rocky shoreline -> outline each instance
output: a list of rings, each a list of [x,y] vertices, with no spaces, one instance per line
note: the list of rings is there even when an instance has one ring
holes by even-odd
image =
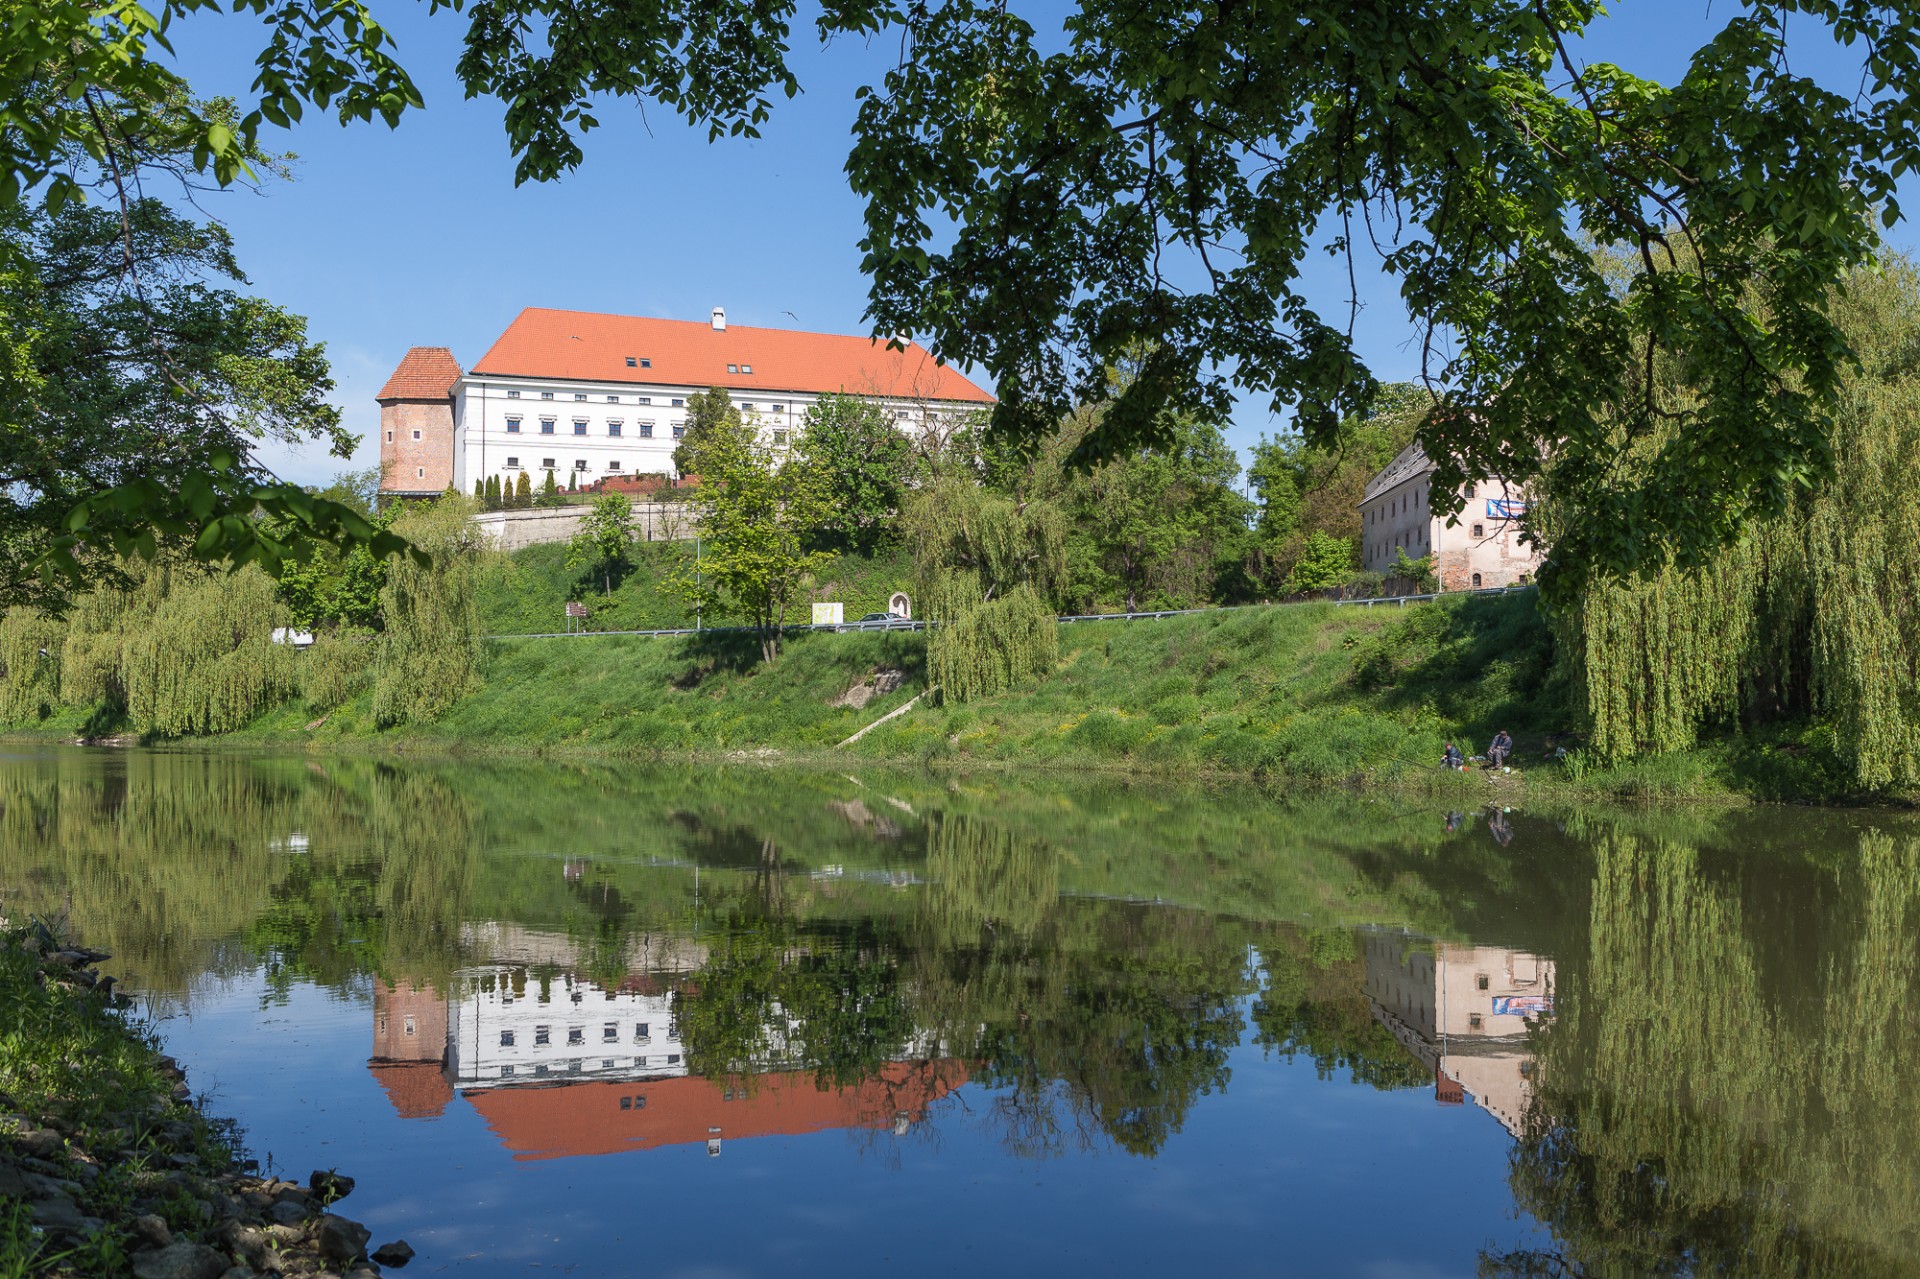
[[[9,1016],[21,1020],[30,1047],[11,1055],[0,1079],[0,1273],[52,1276],[131,1276],[135,1279],[252,1279],[257,1276],[372,1278],[414,1256],[403,1240],[369,1250],[370,1231],[335,1210],[355,1181],[331,1170],[315,1170],[304,1184],[261,1175],[253,1161],[241,1158],[232,1124],[202,1114],[177,1063],[159,1052],[150,1035],[119,1014],[126,1002],[95,966],[110,956],[62,942],[38,922],[0,942],[0,988]],[[100,1054],[73,1051],[88,1042],[110,1049]]]

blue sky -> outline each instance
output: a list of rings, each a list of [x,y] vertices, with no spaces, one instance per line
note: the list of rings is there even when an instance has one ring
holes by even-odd
[[[202,206],[233,229],[242,263],[260,294],[305,316],[333,359],[337,402],[365,442],[353,465],[376,462],[374,393],[409,345],[447,345],[469,367],[522,307],[531,305],[699,320],[720,304],[734,323],[862,333],[866,284],[859,271],[860,206],[842,176],[859,85],[877,80],[898,52],[897,38],[816,47],[808,20],[796,23],[796,68],[806,92],[781,106],[759,140],[715,143],[663,110],[608,103],[580,170],[554,183],[516,188],[497,103],[465,100],[452,74],[461,21],[428,18],[426,5],[377,4],[428,104],[391,131],[382,125],[341,127],[320,115],[269,141],[299,155],[294,181],[208,196]],[[1677,78],[1692,50],[1737,10],[1731,0],[1626,0],[1596,26],[1577,52],[1657,79]],[[245,94],[261,29],[248,18],[198,18],[176,37],[182,68],[199,92]],[[1417,370],[1417,349],[1391,281],[1363,273],[1359,346],[1380,377],[1409,377]],[[267,455],[287,479],[320,482],[345,465],[316,448]],[[1241,451],[1284,425],[1263,402],[1241,401],[1228,436]],[[1346,300],[1345,268],[1322,260],[1309,277],[1310,293],[1331,316]],[[1811,40],[1796,67],[1845,84],[1845,56]]]

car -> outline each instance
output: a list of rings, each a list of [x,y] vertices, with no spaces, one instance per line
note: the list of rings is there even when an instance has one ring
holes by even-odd
[[[843,631],[850,630],[866,631],[873,630],[889,630],[904,623],[908,620],[888,612],[873,612],[863,616],[855,622],[841,626]]]

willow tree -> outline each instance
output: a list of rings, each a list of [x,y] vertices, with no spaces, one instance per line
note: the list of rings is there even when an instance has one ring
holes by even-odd
[[[393,559],[381,600],[386,629],[378,642],[373,689],[373,716],[382,727],[432,719],[448,709],[474,687],[479,656],[479,629],[472,588],[473,567],[482,547],[468,501],[445,500],[407,514],[395,528],[428,555],[426,566],[407,556]]]
[[[1590,584],[1567,619],[1571,648],[1584,674],[1596,748],[1610,757],[1689,746],[1704,727],[1814,713],[1832,723],[1836,751],[1860,787],[1920,785],[1920,488],[1912,480],[1920,471],[1920,274],[1909,259],[1888,255],[1875,270],[1855,273],[1833,302],[1833,317],[1861,357],[1841,380],[1833,424],[1833,478],[1800,491],[1785,514],[1758,524],[1695,570],[1669,564],[1654,573]],[[1554,517],[1564,524],[1591,516],[1562,505]],[[1651,448],[1679,447],[1680,439],[1651,440]]]
[[[921,613],[932,625],[928,647],[929,679],[942,685],[943,695],[957,701],[991,694],[1051,670],[1057,660],[1057,640],[1051,609],[1066,576],[1066,522],[1057,504],[1039,499],[1024,501],[984,487],[963,469],[941,471],[909,497],[902,512],[903,531],[914,560],[916,591]]]

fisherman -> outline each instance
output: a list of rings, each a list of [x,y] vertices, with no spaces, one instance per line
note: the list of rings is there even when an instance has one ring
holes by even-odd
[[[1458,747],[1451,741],[1446,744],[1445,752],[1443,756],[1443,764],[1450,769],[1458,771],[1464,769],[1466,764],[1466,759]]]
[[[1498,730],[1487,751],[1487,757],[1490,767],[1495,768],[1503,767],[1513,751],[1514,745],[1513,740],[1506,730]]]

